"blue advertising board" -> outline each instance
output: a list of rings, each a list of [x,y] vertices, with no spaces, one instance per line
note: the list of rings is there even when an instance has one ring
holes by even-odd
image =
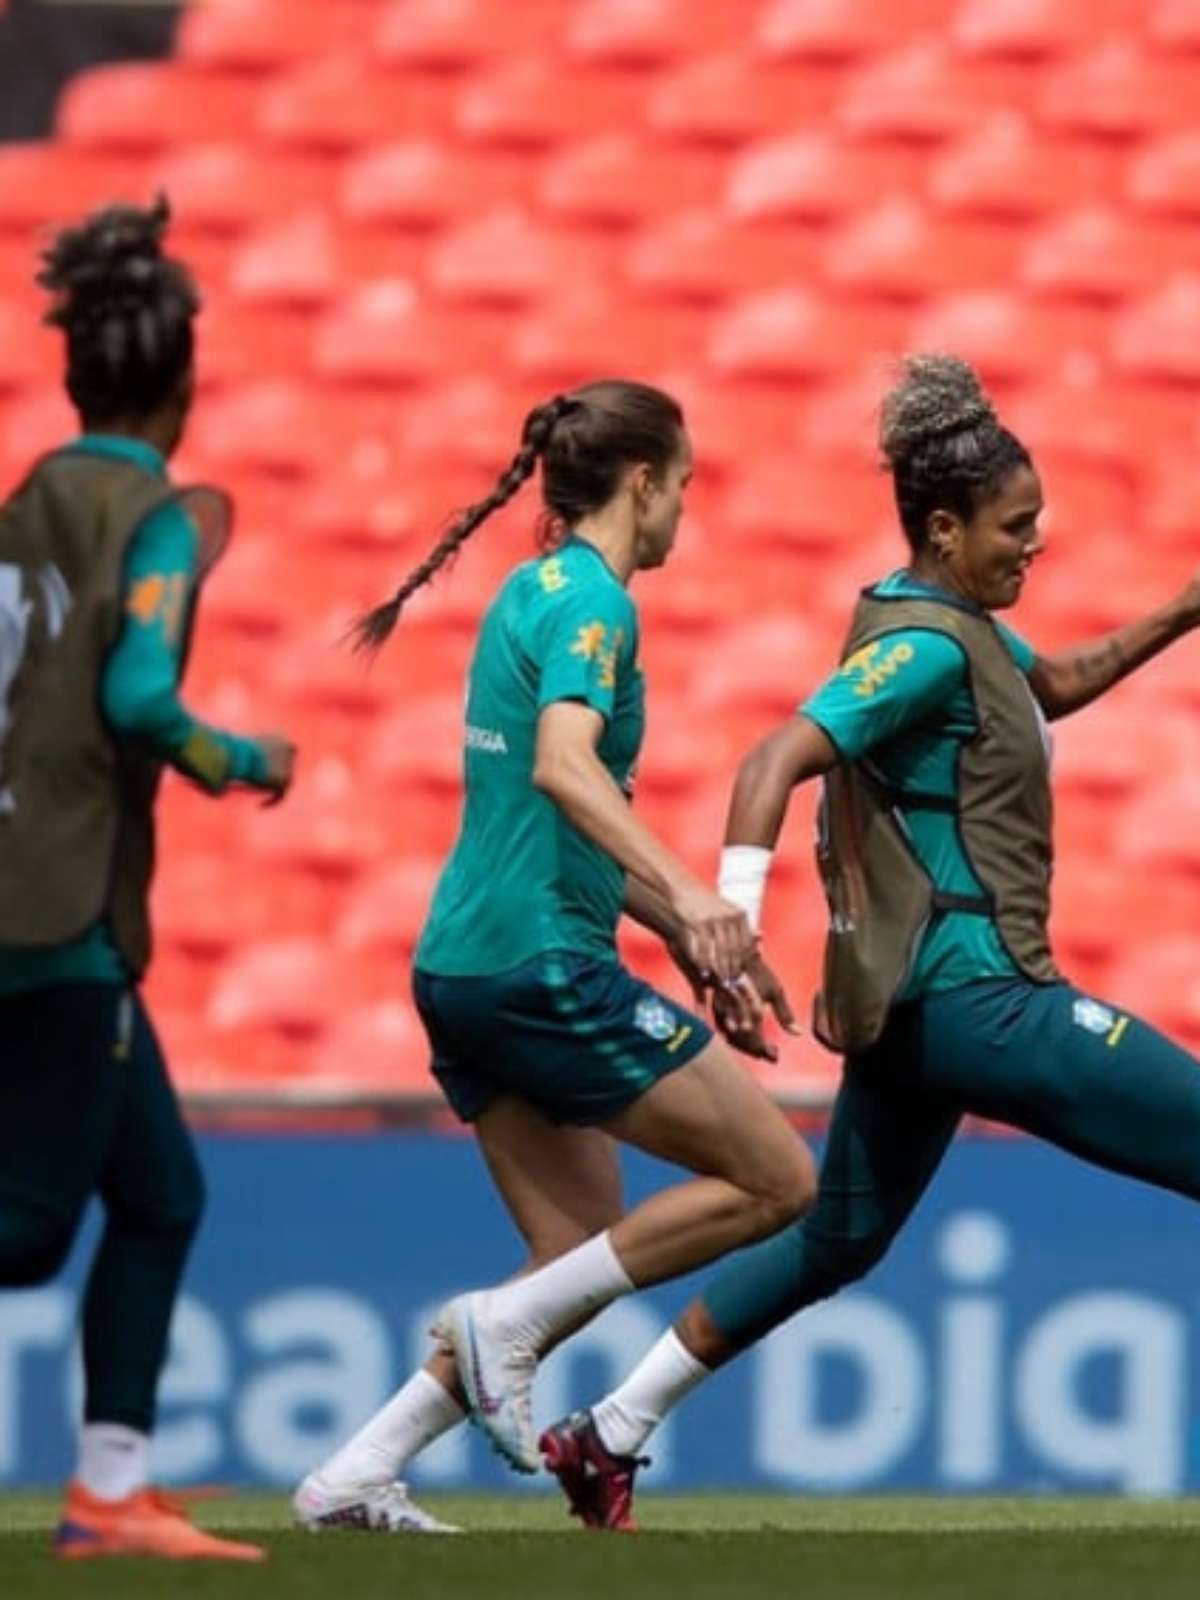
[[[864,1283],[796,1319],[695,1393],[654,1441],[651,1483],[663,1488],[737,1487],[802,1491],[1116,1491],[1157,1494],[1200,1489],[1200,1415],[1197,1355],[1200,1219],[1184,1201],[1093,1170],[1032,1142],[965,1138],[957,1144],[891,1256]],[[158,1474],[167,1481],[289,1486],[374,1409],[425,1351],[432,1310],[459,1288],[498,1279],[517,1266],[520,1250],[469,1139],[400,1132],[360,1137],[206,1137],[202,1142],[212,1198],[174,1327],[156,1444]],[[96,1229],[94,1218],[63,1277],[45,1288],[0,1297],[0,1485],[52,1483],[69,1473],[78,1403],[77,1295]],[[546,1363],[538,1379],[537,1413],[547,1419],[599,1395],[668,1324],[702,1277],[621,1301]],[[465,1427],[441,1439],[411,1471],[414,1485],[525,1489]],[[626,1164],[631,1198],[669,1182],[669,1170],[640,1157]]]

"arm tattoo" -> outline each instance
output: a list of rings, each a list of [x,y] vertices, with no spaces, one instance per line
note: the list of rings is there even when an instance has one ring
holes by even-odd
[[[1104,688],[1115,682],[1121,675],[1126,665],[1126,654],[1119,640],[1109,639],[1089,649],[1084,649],[1076,655],[1073,664],[1081,686],[1087,689]]]

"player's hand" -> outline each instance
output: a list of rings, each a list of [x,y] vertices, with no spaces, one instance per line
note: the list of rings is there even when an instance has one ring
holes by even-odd
[[[707,1006],[708,992],[711,980],[707,980],[701,970],[691,958],[682,937],[665,938],[664,943],[675,965],[686,981],[691,991],[694,1003],[702,1010]]]
[[[279,804],[288,792],[293,779],[297,747],[283,735],[269,733],[258,737],[257,741],[264,756],[266,768],[266,781],[260,786],[267,792],[267,799],[262,803],[268,807]]]
[[[742,1053],[755,1058],[773,1062],[778,1060],[778,1047],[766,1038],[762,1027],[768,1008],[781,1026],[794,1037],[801,1033],[782,985],[772,969],[756,950],[749,963],[746,973],[733,984],[717,988],[713,994],[713,1015],[718,1029],[727,1042]]]
[[[680,926],[680,938],[689,961],[695,966],[703,982],[730,982],[741,974],[754,950],[754,937],[747,918],[741,908],[725,900],[716,892],[697,882],[683,886],[671,895],[671,905]]]

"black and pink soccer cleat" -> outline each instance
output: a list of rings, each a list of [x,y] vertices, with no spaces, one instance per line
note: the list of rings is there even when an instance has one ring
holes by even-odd
[[[585,1526],[599,1530],[634,1532],[637,1526],[633,1514],[633,1486],[638,1467],[650,1464],[647,1457],[616,1455],[605,1448],[589,1411],[578,1411],[548,1427],[537,1441],[546,1469],[557,1478],[569,1502],[572,1515],[578,1516]]]

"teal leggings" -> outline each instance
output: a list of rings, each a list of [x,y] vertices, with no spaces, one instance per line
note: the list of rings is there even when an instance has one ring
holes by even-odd
[[[105,1225],[83,1297],[84,1419],[152,1430],[159,1373],[166,1354],[170,1320],[186,1258],[201,1216],[204,1194],[200,1168],[151,1025],[136,993],[101,983],[70,982],[11,995],[0,1000],[0,1290],[41,1284],[57,1272],[69,1251],[89,1198],[95,1193],[104,1205]]]
[[[1137,1018],[1089,999],[1067,984],[1044,986],[1003,980],[979,983],[894,1008],[881,1041],[847,1062],[831,1121],[816,1205],[804,1221],[737,1257],[705,1291],[702,1303],[732,1350],[749,1345],[802,1309],[866,1274],[883,1256],[930,1181],[964,1113],[1012,1124],[1103,1167],[1200,1199],[1200,1073],[1196,1059]]]

